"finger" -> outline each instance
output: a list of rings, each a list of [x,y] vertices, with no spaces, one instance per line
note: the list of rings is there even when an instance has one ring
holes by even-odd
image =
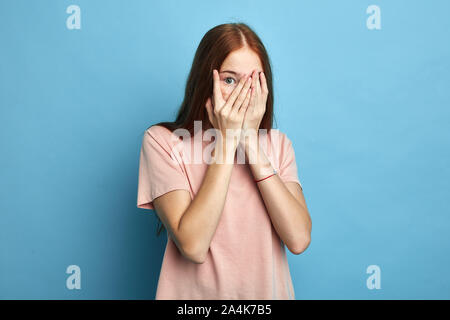
[[[249,108],[254,108],[256,104],[255,101],[256,103],[256,87],[252,87],[252,90],[249,104],[248,108],[251,109]]]
[[[250,77],[248,77],[246,82],[238,97],[233,105],[233,110],[238,111],[242,104],[247,94],[252,82]]]
[[[252,74],[252,79],[253,79],[252,83],[252,87],[255,91],[256,90],[258,78],[258,73],[255,69]]]
[[[247,92],[245,99],[242,104],[243,105],[239,108],[239,112],[245,112],[247,109],[250,103],[251,97],[252,97],[252,93],[253,89],[251,87]]]
[[[209,120],[213,126],[213,127],[215,126],[214,123],[213,109],[211,101],[211,98],[209,97],[206,102],[205,106],[207,110]]]
[[[257,78],[257,82],[256,89],[257,95],[260,95],[261,93],[261,89],[260,74],[262,73],[258,73]]]
[[[227,101],[225,105],[226,105],[225,107],[229,109],[234,105],[235,101],[239,95],[242,89],[245,84],[247,79],[246,77],[242,77],[239,82],[237,86],[234,89]]]
[[[268,94],[268,89],[267,82],[264,72],[261,72],[261,87],[262,91],[264,94]]]
[[[213,71],[213,92],[214,98],[216,101],[220,101],[220,98],[222,98],[222,94],[220,88],[220,80],[218,71],[215,68]]]

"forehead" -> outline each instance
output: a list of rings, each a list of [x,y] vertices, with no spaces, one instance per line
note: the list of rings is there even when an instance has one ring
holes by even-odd
[[[239,75],[251,73],[253,70],[262,71],[262,65],[259,56],[253,51],[247,48],[241,48],[230,53],[226,58],[222,64],[221,69],[220,67],[220,72],[228,71],[232,71]]]

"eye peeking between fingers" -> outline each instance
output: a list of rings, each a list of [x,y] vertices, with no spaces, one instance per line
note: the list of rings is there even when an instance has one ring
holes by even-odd
[[[236,83],[236,80],[234,78],[230,77],[226,77],[224,80],[224,81],[227,85],[231,85]],[[231,83],[226,80],[230,80],[229,79],[233,80],[234,82]]]

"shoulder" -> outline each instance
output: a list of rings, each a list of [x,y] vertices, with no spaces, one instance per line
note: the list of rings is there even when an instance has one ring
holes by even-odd
[[[150,128],[146,129],[143,140],[143,145],[146,145],[153,150],[157,149],[159,152],[163,152],[165,154],[170,154],[172,158],[174,155],[178,157],[179,154],[183,153],[184,143],[183,134],[190,133],[185,129],[178,129],[173,132],[169,129],[163,126],[159,125],[152,125]]]
[[[274,146],[275,149],[280,150],[292,143],[291,141],[285,133],[279,129],[271,129],[270,131],[269,138],[270,144]]]
[[[145,133],[150,136],[156,139],[163,139],[168,137],[171,133],[171,131],[165,127],[160,125],[152,125],[152,126],[147,129],[146,129]]]
[[[170,153],[175,143],[173,141],[171,137],[172,133],[169,129],[160,125],[153,125],[144,131],[143,140],[142,144],[144,149],[153,150],[157,149],[162,151],[163,150],[168,153]]]
[[[295,157],[295,153],[291,139],[287,135],[287,134],[283,132],[278,129],[271,129],[270,132],[269,138],[271,146],[272,151],[280,164],[284,163],[287,159],[291,159]]]
[[[145,138],[147,139],[151,139],[161,144],[164,144],[173,146],[175,143],[179,138],[169,129],[163,126],[159,125],[152,125],[150,128],[146,129],[145,134]]]

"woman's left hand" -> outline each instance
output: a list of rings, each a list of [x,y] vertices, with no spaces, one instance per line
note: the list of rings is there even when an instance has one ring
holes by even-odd
[[[259,73],[255,70],[252,74],[252,89],[250,101],[244,117],[242,129],[241,139],[240,143],[245,143],[244,138],[245,132],[250,131],[251,134],[255,133],[258,137],[258,130],[266,110],[266,106],[268,93],[268,89],[266,80],[265,76],[263,72]]]

